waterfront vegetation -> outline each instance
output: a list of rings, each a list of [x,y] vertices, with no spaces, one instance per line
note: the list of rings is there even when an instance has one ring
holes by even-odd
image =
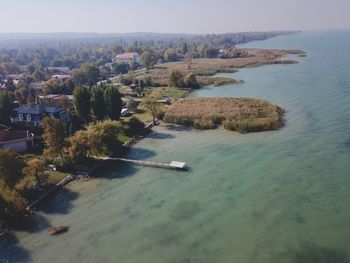
[[[265,131],[278,129],[282,127],[284,123],[283,115],[284,111],[283,109],[264,100],[245,98],[197,98],[193,99],[178,100],[166,110],[164,118],[165,122],[188,126],[189,126],[199,129],[213,129],[221,125],[223,125],[226,129],[243,133]]]

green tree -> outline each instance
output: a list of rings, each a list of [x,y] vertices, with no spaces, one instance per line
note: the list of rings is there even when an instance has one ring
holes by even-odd
[[[12,150],[4,148],[0,150],[0,177],[4,181],[6,186],[12,189],[15,187],[15,186],[23,177],[22,169],[24,168],[25,164],[18,154]]]
[[[118,74],[123,74],[127,73],[129,69],[129,65],[126,63],[119,62],[117,63],[113,63],[112,68],[113,73]]]
[[[46,79],[46,73],[42,70],[40,68],[36,68],[33,73],[33,76],[36,81],[41,81]]]
[[[176,50],[172,48],[170,48],[166,50],[164,54],[164,59],[169,62],[178,61],[178,55]]]
[[[73,96],[74,104],[78,117],[88,122],[89,121],[90,111],[90,99],[91,97],[89,89],[85,87],[82,86],[76,87],[73,92]]]
[[[141,55],[141,64],[146,67],[147,70],[151,68],[152,67],[154,63],[154,59],[150,51],[144,51]]]
[[[104,92],[104,100],[105,102],[107,115],[113,120],[118,120],[120,117],[121,112],[122,108],[122,102],[121,95],[115,87],[111,86],[110,86],[106,88]]]
[[[130,110],[134,112],[136,111],[139,104],[140,103],[131,97],[127,99],[126,103],[126,107]]]
[[[100,87],[95,87],[92,89],[91,96],[91,107],[95,116],[99,120],[103,119],[106,113],[104,97],[104,92],[102,88]]]
[[[8,94],[7,92],[0,92],[0,123],[5,124],[9,123],[11,114],[13,107],[12,99],[11,98]]]
[[[191,89],[195,89],[199,88],[199,83],[198,85],[197,79],[194,73],[189,73],[184,79],[184,83],[186,87]]]
[[[64,146],[66,131],[65,133],[65,128],[63,124],[60,120],[53,117],[45,117],[42,122],[43,131],[43,135],[42,135],[45,145],[45,154],[47,154],[51,156],[55,156],[59,155],[63,158],[63,154],[62,151]]]
[[[185,55],[188,51],[188,46],[186,42],[185,41],[182,45],[182,54],[184,54]]]
[[[85,84],[89,85],[90,87],[96,84],[100,76],[100,72],[98,67],[93,64],[89,63],[86,63],[81,65],[81,67],[77,70],[75,70],[72,76],[73,81],[76,85],[80,85]]]
[[[174,69],[171,73],[169,77],[169,86],[179,87],[183,87],[185,86],[184,81],[184,76],[182,72]]]
[[[40,188],[44,185],[43,184],[47,182],[47,177],[45,174],[45,162],[40,158],[33,158],[35,159],[31,159],[27,162],[27,166],[23,169],[23,173],[28,176],[31,176],[35,178]]]
[[[211,46],[210,46],[206,48],[205,51],[205,57],[210,58],[217,58],[219,54],[219,50],[218,49]]]
[[[122,142],[118,138],[123,132],[123,128],[119,122],[110,120],[107,120],[89,125],[87,130],[89,139],[89,143],[91,147],[90,151],[96,154],[109,154],[116,153],[120,152],[122,146]]]

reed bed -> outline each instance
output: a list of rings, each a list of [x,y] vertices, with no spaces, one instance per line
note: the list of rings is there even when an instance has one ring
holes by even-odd
[[[170,123],[193,127],[199,129],[214,129],[221,125],[223,125],[226,129],[239,132],[240,133],[257,132],[280,129],[284,124],[284,110],[278,106],[272,104],[264,100],[248,98],[194,98],[192,99],[185,99],[176,101],[167,109],[164,117],[164,121]]]

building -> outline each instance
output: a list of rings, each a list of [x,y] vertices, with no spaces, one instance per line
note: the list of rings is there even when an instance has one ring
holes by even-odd
[[[8,127],[3,125],[0,125],[0,148],[8,148],[13,150],[17,152],[26,152],[31,147],[33,147],[34,134],[27,132],[29,131],[19,130],[12,130]]]
[[[69,73],[70,72],[70,68],[68,67],[48,67],[49,70],[52,71],[65,73]]]
[[[127,64],[131,62],[140,63],[141,59],[139,54],[135,52],[127,52],[129,53],[124,53],[116,55],[112,60],[115,63],[127,63]]]
[[[69,74],[54,74],[56,75],[52,75],[52,79],[55,79],[61,82],[62,82],[67,79],[71,77],[71,75]]]
[[[12,111],[11,121],[14,123],[20,123],[27,127],[33,127],[40,126],[41,122],[44,117],[54,117],[60,119],[64,124],[68,124],[69,120],[69,117],[64,107],[46,106],[41,104],[39,105],[24,105],[20,107],[16,108]]]
[[[40,101],[40,103],[45,105],[58,107],[69,108],[73,106],[73,95],[57,94],[49,94],[47,95],[39,95],[38,97]]]

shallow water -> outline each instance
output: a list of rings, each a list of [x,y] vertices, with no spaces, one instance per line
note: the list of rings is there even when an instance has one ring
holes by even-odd
[[[266,66],[253,69],[243,69],[231,76],[247,81],[241,85],[202,88],[195,96],[227,96],[264,98],[285,108],[287,125],[279,131],[242,135],[223,130],[198,131],[169,127],[158,127],[152,135],[139,143],[130,152],[128,157],[164,161],[185,161],[192,167],[188,173],[128,166],[112,167],[97,179],[73,184],[49,203],[39,215],[37,229],[30,235],[23,233],[19,235],[19,243],[6,254],[9,261],[38,262],[252,262],[349,262],[350,248],[350,133],[350,32],[310,32],[292,36],[279,37],[266,41],[249,43],[248,47],[285,48],[302,49],[307,52],[307,58],[297,58],[300,64]],[[56,237],[48,236],[46,227],[50,225],[70,225],[70,232]]]

